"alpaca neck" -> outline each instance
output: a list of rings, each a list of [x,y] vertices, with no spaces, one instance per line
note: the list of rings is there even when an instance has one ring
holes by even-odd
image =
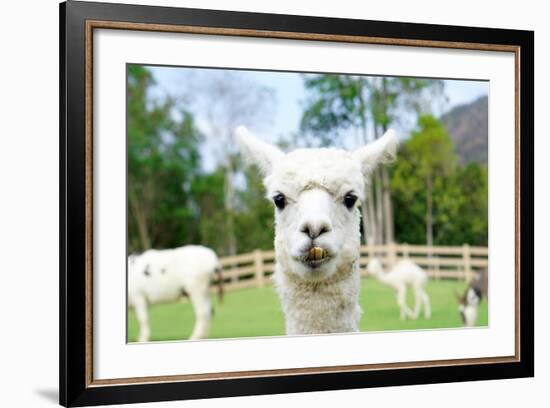
[[[394,283],[391,279],[389,274],[385,273],[382,267],[380,267],[380,268],[376,270],[375,275],[378,281],[385,285],[389,286],[394,287]]]
[[[360,280],[358,267],[355,261],[349,262],[338,268],[334,275],[323,281],[311,282],[300,279],[285,263],[278,260],[275,271],[274,278],[285,316],[287,334],[309,334],[353,332],[358,331],[361,311],[358,300],[360,285]]]
[[[379,281],[383,283],[388,283],[388,277],[386,273],[380,268],[376,273],[376,276]]]

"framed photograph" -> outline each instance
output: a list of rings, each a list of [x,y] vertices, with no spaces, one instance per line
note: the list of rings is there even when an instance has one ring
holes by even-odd
[[[534,376],[533,163],[534,32],[525,31],[70,1],[60,4],[60,232],[60,404],[76,406],[282,393]]]

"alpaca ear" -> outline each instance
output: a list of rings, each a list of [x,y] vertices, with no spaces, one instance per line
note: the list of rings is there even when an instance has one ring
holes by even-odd
[[[379,164],[391,162],[395,157],[398,145],[398,138],[396,132],[391,129],[389,129],[384,135],[375,141],[354,151],[353,156],[360,162],[362,171],[365,177],[369,176],[372,172]]]
[[[256,165],[260,170],[261,174],[265,177],[272,173],[274,163],[279,160],[284,156],[284,153],[276,147],[259,139],[250,132],[244,126],[240,126],[235,129],[235,139],[243,156],[248,163]]]

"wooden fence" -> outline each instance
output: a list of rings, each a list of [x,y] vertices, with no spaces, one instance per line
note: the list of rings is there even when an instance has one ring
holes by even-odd
[[[380,259],[385,268],[389,268],[398,260],[407,258],[413,261],[426,270],[431,279],[458,279],[470,281],[476,272],[488,266],[488,248],[468,245],[458,246],[428,246],[401,244],[387,244],[389,245],[361,246],[361,256],[359,261],[362,275],[366,275],[365,268],[369,260],[373,257]],[[250,287],[261,287],[272,282],[269,276],[273,273],[275,252],[271,250],[267,251],[255,250],[254,252],[220,258],[223,269],[222,274],[227,290]]]

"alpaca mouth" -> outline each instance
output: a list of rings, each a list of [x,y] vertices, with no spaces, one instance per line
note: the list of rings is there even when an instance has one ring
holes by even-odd
[[[324,249],[320,247],[313,247],[309,249],[309,250],[302,259],[302,262],[312,268],[316,268],[325,263],[330,259],[328,252]]]

